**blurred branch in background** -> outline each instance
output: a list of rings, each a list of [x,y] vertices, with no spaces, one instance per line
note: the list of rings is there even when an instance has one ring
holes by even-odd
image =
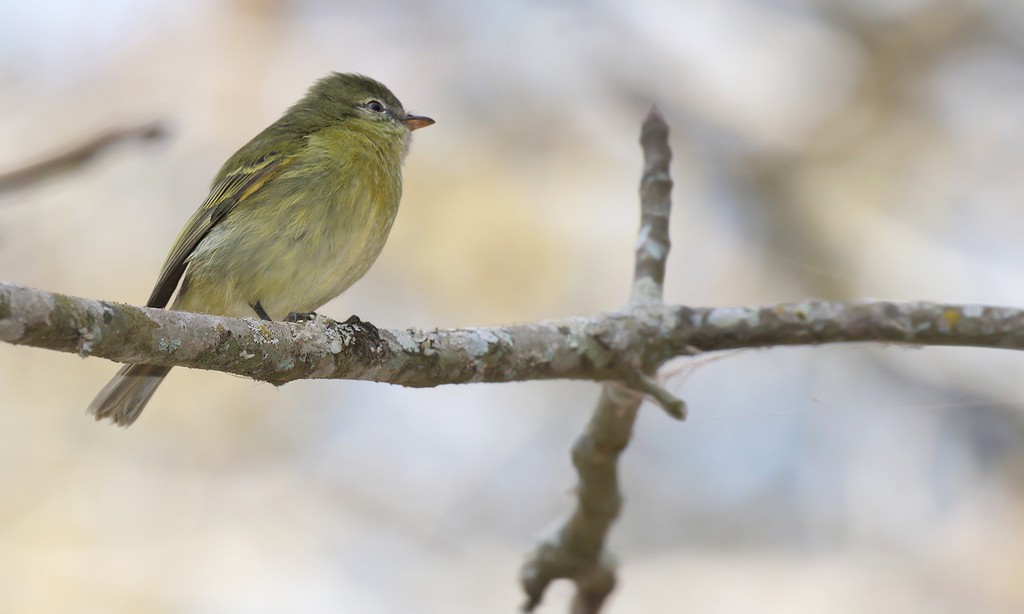
[[[858,295],[848,276],[835,274],[852,270],[851,253],[822,232],[823,216],[831,215],[827,204],[816,200],[807,189],[820,175],[846,167],[867,172],[872,161],[891,159],[895,152],[906,152],[905,160],[914,161],[914,152],[928,147],[927,142],[936,138],[937,128],[919,108],[923,101],[916,91],[922,86],[920,80],[975,37],[983,16],[977,3],[943,2],[941,7],[928,6],[910,18],[879,27],[878,21],[845,2],[825,2],[817,9],[823,22],[850,37],[862,54],[862,78],[842,105],[804,138],[799,147],[791,151],[764,149],[728,151],[715,147],[716,171],[726,176],[725,182],[741,190],[746,213],[763,234],[758,243],[764,243],[764,250],[799,279],[802,286],[814,296],[842,301]],[[876,187],[889,190],[905,176],[898,167],[890,167],[891,172],[874,178],[888,184]],[[873,207],[881,203],[864,202],[862,206]]]
[[[137,126],[110,129],[62,153],[23,167],[0,173],[0,193],[27,187],[75,169],[111,147],[130,141],[151,141],[163,139],[168,134],[164,122],[155,121]]]

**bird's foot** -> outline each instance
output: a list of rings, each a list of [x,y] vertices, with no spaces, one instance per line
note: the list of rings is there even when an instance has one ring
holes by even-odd
[[[354,327],[361,330],[367,334],[372,336],[379,344],[380,340],[379,330],[376,326],[369,322],[361,320],[358,316],[353,315],[346,319],[342,324]]]
[[[283,321],[288,322],[303,322],[313,320],[318,316],[315,312],[291,312],[285,317]]]

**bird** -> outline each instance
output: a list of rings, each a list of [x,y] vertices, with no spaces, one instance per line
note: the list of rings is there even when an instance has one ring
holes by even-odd
[[[353,73],[331,73],[319,80],[275,122],[251,139],[225,162],[213,180],[209,195],[180,231],[164,263],[146,306],[164,309],[174,294],[170,309],[225,316],[297,321],[308,317],[320,306],[342,293],[365,274],[382,251],[398,211],[402,190],[402,168],[413,131],[436,123],[430,117],[408,113],[388,87],[370,77]],[[131,363],[121,368],[90,404],[87,413],[126,428],[135,422],[171,367]]]

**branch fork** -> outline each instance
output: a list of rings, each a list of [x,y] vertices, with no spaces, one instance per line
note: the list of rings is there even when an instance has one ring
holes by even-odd
[[[570,610],[574,614],[597,614],[616,585],[616,565],[614,557],[605,548],[606,538],[622,507],[623,498],[618,485],[617,461],[629,441],[643,395],[647,395],[673,417],[682,421],[686,414],[686,404],[655,381],[653,373],[661,366],[659,362],[646,371],[636,364],[627,365],[620,381],[604,383],[601,397],[589,424],[573,447],[573,461],[579,477],[576,507],[553,538],[539,544],[522,568],[521,579],[527,598],[523,611],[530,612],[539,604],[548,585],[556,579],[570,579],[575,585],[576,590]],[[640,188],[641,220],[635,251],[634,283],[626,312],[641,322],[653,309],[663,307],[663,284],[667,259],[671,244],[668,231],[671,206],[669,165],[672,157],[668,142],[668,126],[658,109],[653,106],[643,123],[640,140],[645,162]]]

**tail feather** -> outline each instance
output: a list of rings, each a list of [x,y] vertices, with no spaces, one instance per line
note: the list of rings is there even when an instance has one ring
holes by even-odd
[[[97,395],[88,408],[88,412],[98,420],[109,418],[119,426],[126,427],[134,422],[171,368],[151,365],[125,365]]]

